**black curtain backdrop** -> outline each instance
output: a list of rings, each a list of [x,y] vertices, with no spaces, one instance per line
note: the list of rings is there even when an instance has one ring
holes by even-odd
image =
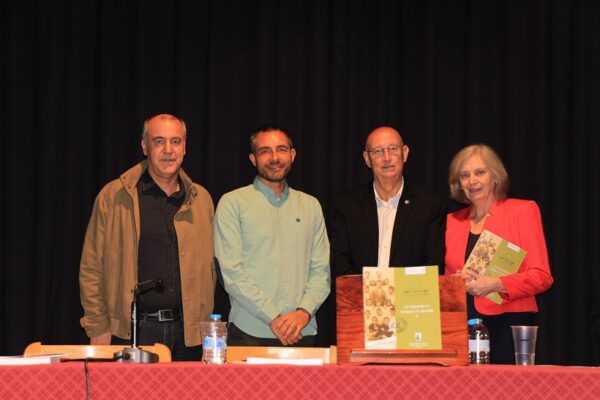
[[[20,354],[28,342],[83,343],[86,339],[78,321],[82,313],[79,300],[78,274],[81,245],[95,196],[102,186],[141,159],[140,137],[143,120],[159,112],[173,113],[187,121],[188,137],[185,171],[210,191],[216,204],[223,193],[249,183],[255,174],[248,161],[248,136],[253,129],[267,122],[286,126],[295,140],[298,156],[289,181],[293,187],[317,196],[326,212],[333,196],[370,179],[360,153],[369,130],[384,123],[399,128],[411,150],[405,178],[446,194],[448,162],[463,145],[484,141],[496,149],[504,160],[512,180],[512,197],[535,199],[541,207],[555,283],[551,291],[538,297],[540,333],[538,363],[600,365],[600,280],[598,257],[593,254],[599,241],[600,65],[600,1],[452,0],[375,1],[343,0],[250,1],[4,0],[0,4],[0,162],[3,190],[0,199],[0,354]],[[320,315],[322,344],[328,344],[331,300]],[[217,310],[228,310],[222,290],[217,295]]]

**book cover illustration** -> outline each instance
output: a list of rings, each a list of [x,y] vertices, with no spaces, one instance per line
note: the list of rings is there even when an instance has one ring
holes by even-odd
[[[365,348],[390,349],[396,348],[396,338],[395,295],[394,268],[363,267],[363,296],[364,318]]]

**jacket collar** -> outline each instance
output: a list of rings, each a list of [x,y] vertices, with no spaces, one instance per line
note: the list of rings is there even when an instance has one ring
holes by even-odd
[[[489,210],[490,211],[488,211],[491,216],[494,216],[497,212],[498,209],[503,205],[505,200],[495,200]]]
[[[459,221],[463,221],[463,223],[470,223],[470,217],[472,209],[470,204],[466,207],[458,210],[453,213]],[[497,214],[499,209],[502,207],[506,200],[495,200],[492,205],[488,211],[488,212],[492,218]]]

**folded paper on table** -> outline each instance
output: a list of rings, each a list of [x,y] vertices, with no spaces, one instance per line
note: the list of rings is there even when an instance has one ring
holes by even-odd
[[[61,357],[65,356],[65,354],[44,354],[46,355],[26,356],[22,355],[14,356],[0,356],[0,365],[27,365],[48,364],[52,364],[60,362]]]
[[[527,253],[527,251],[491,232],[487,230],[483,230],[464,266],[466,268],[474,271],[481,275],[492,277],[501,277],[518,271]],[[492,292],[485,297],[498,304],[502,304],[502,298],[498,292]]]
[[[298,365],[323,365],[323,358],[279,358],[257,357],[248,357],[246,360],[247,364],[275,364]]]

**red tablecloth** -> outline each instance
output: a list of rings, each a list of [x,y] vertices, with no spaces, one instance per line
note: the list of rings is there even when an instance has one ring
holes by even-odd
[[[269,365],[263,366],[241,365],[210,366],[195,362],[142,365],[99,362],[89,362],[88,367],[88,381],[91,400],[139,399],[152,399],[220,398],[229,399],[314,399],[318,398],[337,399],[385,399],[396,398],[419,399],[544,399],[600,399],[600,368],[545,366],[526,367],[500,366],[441,367],[433,366],[283,366]],[[86,399],[86,373],[82,361],[52,365],[0,367],[0,399]]]

